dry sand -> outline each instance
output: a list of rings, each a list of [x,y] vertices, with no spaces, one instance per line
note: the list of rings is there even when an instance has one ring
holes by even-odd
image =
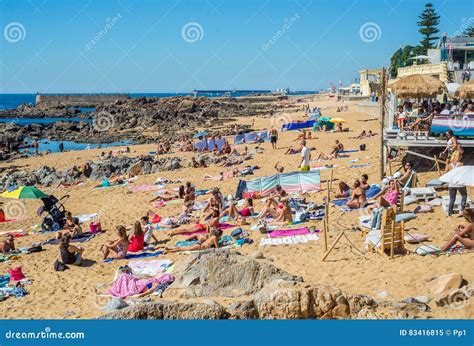
[[[20,256],[18,260],[0,263],[0,273],[5,273],[8,268],[21,266],[27,277],[33,279],[33,284],[27,287],[29,294],[21,299],[10,298],[0,303],[0,318],[94,318],[102,313],[100,309],[107,301],[94,295],[97,285],[111,284],[117,266],[127,264],[126,260],[105,263],[101,261],[100,245],[115,236],[112,230],[118,225],[130,225],[151,207],[147,202],[153,194],[149,191],[130,193],[128,187],[93,190],[95,182],[88,180],[86,185],[67,189],[47,188],[43,190],[59,197],[66,193],[70,195],[67,206],[75,215],[99,212],[102,225],[108,232],[82,244],[86,249],[84,255],[89,265],[85,267],[74,267],[64,272],[54,272],[53,263],[59,254],[57,246],[46,245],[43,252]],[[330,206],[330,223],[329,244],[333,241],[340,231],[349,229],[347,234],[354,247],[344,238],[325,262],[320,261],[325,249],[323,240],[297,245],[287,245],[259,247],[260,233],[252,232],[253,244],[244,246],[238,250],[246,255],[260,250],[267,259],[277,266],[294,274],[301,275],[307,282],[331,285],[352,294],[366,294],[378,299],[378,293],[385,291],[389,293],[385,300],[398,300],[409,297],[428,294],[424,281],[433,276],[449,273],[460,273],[471,285],[474,280],[473,265],[474,253],[436,257],[424,257],[412,254],[392,258],[374,253],[359,254],[358,249],[363,249],[364,239],[359,232],[350,232],[350,228],[358,224],[359,211],[342,214],[336,207]],[[366,113],[358,113],[356,103],[344,103],[350,106],[348,112],[336,113],[334,109],[341,104],[333,100],[316,100],[306,97],[312,106],[317,105],[323,108],[324,115],[344,117],[351,132],[339,133],[318,133],[316,138],[308,141],[309,146],[328,153],[335,140],[340,139],[347,149],[357,149],[362,142],[367,145],[367,151],[352,153],[350,157],[312,164],[316,166],[332,163],[338,165],[334,170],[335,188],[339,179],[350,182],[364,173],[369,174],[371,183],[379,182],[379,167],[380,139],[378,135],[370,139],[354,140],[349,138],[358,134],[364,129],[380,133],[378,122]],[[256,155],[248,164],[261,166],[254,176],[263,176],[275,173],[274,165],[277,161],[285,166],[285,172],[297,169],[300,157],[296,155],[283,155],[289,146],[298,147],[297,131],[281,132],[277,150],[273,150],[269,143],[262,144],[265,153]],[[134,185],[152,183],[159,177],[188,180],[201,189],[217,186],[226,194],[235,193],[238,178],[219,182],[202,180],[205,173],[214,175],[221,171],[221,167],[210,167],[205,169],[184,168],[176,171],[140,176]],[[441,245],[451,234],[455,225],[463,221],[455,217],[448,219],[440,207],[436,207],[434,213],[422,214],[406,224],[406,228],[413,232],[426,234],[432,237],[432,244]],[[49,155],[39,158],[17,159],[13,164],[29,170],[45,165],[63,169],[91,160],[97,160],[102,150],[88,150]],[[431,303],[432,311],[420,316],[428,318],[474,318],[472,299],[464,308],[438,308]],[[37,201],[26,200],[27,220],[20,222],[0,225],[0,230],[28,229],[41,220],[34,213],[41,204]],[[17,246],[21,247],[50,238],[52,234],[31,234],[17,239]],[[239,123],[250,123],[255,120],[255,129],[267,129],[271,124],[270,118],[240,118]],[[138,145],[131,147],[133,157],[157,149],[152,145]],[[169,204],[155,211],[161,215],[167,216],[176,214],[178,204]],[[358,164],[369,162],[370,166],[351,170],[349,160],[359,158]],[[327,191],[310,194],[309,200],[321,202]],[[435,172],[420,174],[421,184],[437,176]],[[185,254],[172,254],[160,257],[178,261]],[[164,231],[154,231],[159,240],[167,239]],[[293,119],[303,119],[303,112],[288,114]],[[329,178],[330,170],[321,170],[323,181]],[[322,229],[322,221],[310,222]],[[169,154],[180,155],[190,158],[192,153]],[[257,200],[256,209],[260,211],[261,205]],[[406,209],[413,210],[416,205],[411,205]],[[413,245],[407,245],[407,249],[415,249]],[[2,163],[1,168],[10,164]]]

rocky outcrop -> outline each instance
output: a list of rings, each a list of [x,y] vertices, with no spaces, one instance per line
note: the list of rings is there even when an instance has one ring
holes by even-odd
[[[7,190],[10,186],[27,185],[32,185],[49,186],[58,184],[60,182],[71,183],[80,178],[90,178],[94,180],[100,180],[109,177],[113,174],[120,175],[124,175],[129,173],[133,169],[141,174],[148,174],[172,170],[176,170],[182,167],[181,159],[177,157],[164,157],[145,156],[132,158],[124,156],[118,156],[96,162],[89,162],[90,169],[85,176],[80,173],[74,168],[62,171],[46,166],[41,167],[33,171],[10,170],[0,178],[0,190]]]
[[[0,117],[25,118],[33,118],[56,117],[68,117],[87,116],[85,113],[81,113],[80,109],[73,107],[69,107],[59,103],[55,104],[41,104],[36,105],[30,104],[23,104],[19,106],[15,109],[10,109],[0,110]]]
[[[158,302],[154,302],[131,306],[121,310],[107,314],[101,317],[103,319],[161,319],[165,320],[184,319],[224,319],[229,318],[229,315],[223,306],[212,301],[208,301],[201,303],[186,303],[176,302],[160,301]]]

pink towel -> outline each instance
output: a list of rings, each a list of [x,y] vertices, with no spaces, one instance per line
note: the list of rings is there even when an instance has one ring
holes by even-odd
[[[218,228],[222,230],[224,230],[230,228],[236,227],[236,225],[234,225],[226,223],[220,223],[219,227]]]
[[[268,233],[270,237],[275,238],[273,237],[278,237],[291,236],[305,234],[309,234],[310,232],[308,227],[303,227],[305,228],[291,229],[275,230],[269,233]]]
[[[172,275],[166,274],[160,277],[147,279],[140,279],[130,274],[122,273],[117,279],[114,283],[113,287],[109,291],[110,294],[115,297],[124,298],[138,294],[142,293],[149,284],[155,283],[159,283],[172,282],[176,278]]]

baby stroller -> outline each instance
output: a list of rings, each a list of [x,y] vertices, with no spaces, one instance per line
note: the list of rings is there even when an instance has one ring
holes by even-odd
[[[69,199],[69,195],[65,195],[58,200],[55,196],[51,195],[50,196],[42,198],[41,199],[44,205],[40,207],[37,213],[39,217],[45,212],[49,214],[45,217],[44,217],[41,225],[43,230],[48,231],[56,231],[63,228],[66,222],[64,202]]]

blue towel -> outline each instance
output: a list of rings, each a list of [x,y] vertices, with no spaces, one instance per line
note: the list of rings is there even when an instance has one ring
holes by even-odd
[[[161,250],[153,253],[147,253],[131,254],[127,254],[124,259],[132,259],[141,258],[154,257],[162,254]],[[112,260],[116,260],[116,258],[112,258],[104,260],[104,263],[108,263],[114,261]]]
[[[182,240],[184,241],[179,241],[175,243],[175,246],[178,247],[182,247],[191,246],[199,243],[198,242],[197,240]]]
[[[369,200],[370,199],[376,196],[381,190],[381,188],[377,185],[374,184],[370,186],[370,187],[366,192],[366,196]]]
[[[337,206],[342,206],[347,204],[347,203],[350,199],[351,198],[347,198],[343,199],[338,199],[331,201],[331,202]]]
[[[340,153],[348,153],[357,152],[360,150],[355,149],[353,150],[344,150],[337,152]]]

